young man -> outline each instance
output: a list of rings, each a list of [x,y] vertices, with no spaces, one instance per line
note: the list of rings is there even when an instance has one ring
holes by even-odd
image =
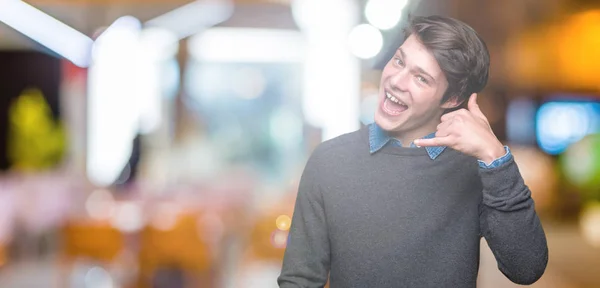
[[[280,287],[323,287],[329,278],[331,288],[376,287],[476,287],[481,237],[485,237],[495,256],[500,270],[514,283],[531,284],[538,280],[545,270],[548,254],[544,232],[534,208],[534,203],[509,150],[496,138],[476,101],[476,93],[482,90],[488,81],[489,54],[484,43],[472,28],[462,22],[449,18],[432,16],[413,18],[406,32],[407,38],[383,70],[380,85],[380,104],[375,116],[375,123],[359,130],[322,143],[312,154],[302,175],[282,270],[278,282]],[[455,110],[466,102],[467,109]]]

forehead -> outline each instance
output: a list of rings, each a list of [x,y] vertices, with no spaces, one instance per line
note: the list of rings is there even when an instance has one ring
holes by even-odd
[[[413,35],[410,35],[399,48],[396,53],[400,55],[400,50],[404,53],[405,57],[404,62],[411,67],[419,67],[436,79],[440,78],[443,74],[439,65],[433,54]]]

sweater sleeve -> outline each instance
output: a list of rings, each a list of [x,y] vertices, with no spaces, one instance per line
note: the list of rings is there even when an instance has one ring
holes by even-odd
[[[281,273],[277,280],[280,288],[309,288],[324,287],[327,281],[330,265],[330,252],[328,232],[322,194],[319,184],[319,172],[313,155],[308,161],[301,178],[292,221],[289,238],[286,249]]]
[[[510,160],[497,168],[479,170],[483,186],[483,198],[480,208],[480,223],[481,233],[488,243],[495,257],[500,271],[514,283],[527,285],[536,282],[544,273],[548,259],[548,249],[544,231],[534,207],[534,203],[529,189],[525,184],[517,166],[511,154]]]

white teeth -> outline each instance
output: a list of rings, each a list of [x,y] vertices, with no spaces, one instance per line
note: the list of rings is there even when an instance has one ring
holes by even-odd
[[[398,99],[389,93],[387,91],[386,94],[385,94],[387,98],[391,100],[393,102],[404,106],[408,106],[402,102]]]

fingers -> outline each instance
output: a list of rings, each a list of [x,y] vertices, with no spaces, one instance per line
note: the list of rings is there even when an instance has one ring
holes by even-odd
[[[451,146],[452,141],[450,136],[438,137],[436,136],[435,138],[425,139],[416,139],[414,142],[415,145],[419,147],[425,147],[446,146]]]
[[[435,136],[438,137],[447,136],[449,135],[451,131],[450,127],[452,126],[453,121],[449,120],[451,121],[445,121],[440,123],[437,127]]]
[[[484,121],[489,127],[489,124],[487,118],[480,109],[478,104],[476,102],[477,96],[474,92],[469,100],[468,105],[468,110],[463,108],[446,114],[442,115],[441,120],[443,122],[453,120],[464,121],[468,121],[471,119],[476,119],[480,121]]]
[[[441,120],[442,122],[451,120],[451,119],[456,117],[459,116],[467,116],[471,113],[468,110],[463,108],[452,112],[447,113],[443,115],[442,114]]]

